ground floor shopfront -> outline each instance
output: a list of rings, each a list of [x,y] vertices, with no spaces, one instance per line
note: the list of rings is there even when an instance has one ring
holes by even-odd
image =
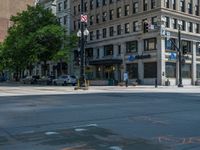
[[[93,56],[89,63],[85,67],[85,73],[87,78],[91,80],[107,80],[111,79],[115,80],[119,82],[123,81],[123,73],[128,71],[129,79],[129,83],[139,81],[140,84],[151,85],[155,84],[155,79],[159,85],[166,85],[166,82],[169,81],[171,85],[177,85],[179,80],[179,68],[178,55],[177,51],[172,44],[169,44],[165,37],[149,37],[139,38],[135,38],[129,38],[117,40],[111,44],[105,43],[105,45],[96,45],[92,48],[93,52]],[[198,46],[199,44],[197,40],[193,40],[183,37],[182,42],[183,46],[187,46],[188,52],[182,58],[182,73],[183,85],[194,85],[200,78],[200,51]],[[174,37],[174,41],[178,46],[178,41],[175,35]]]

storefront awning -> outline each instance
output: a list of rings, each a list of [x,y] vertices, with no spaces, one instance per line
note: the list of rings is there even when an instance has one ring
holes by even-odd
[[[122,59],[102,59],[100,60],[95,60],[89,61],[89,65],[99,65],[112,64],[121,64],[122,63]]]

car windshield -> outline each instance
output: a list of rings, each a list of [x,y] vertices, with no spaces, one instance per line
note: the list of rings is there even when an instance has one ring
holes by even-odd
[[[66,74],[65,76],[61,76],[60,78],[68,78],[68,76]]]

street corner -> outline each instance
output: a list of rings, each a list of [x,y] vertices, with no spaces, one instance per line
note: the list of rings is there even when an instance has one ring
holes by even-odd
[[[140,138],[136,138],[132,139],[130,138],[126,138],[114,133],[110,130],[93,125],[87,125],[85,126],[81,126],[68,129],[64,129],[52,131],[38,132],[34,132],[17,135],[15,135],[15,143],[13,144],[20,143],[21,143],[21,150],[24,148],[23,143],[27,145],[28,144],[29,145],[30,143],[30,147],[38,150],[50,147],[56,150],[134,150],[132,149],[144,150],[148,148],[148,150],[163,150],[167,148],[162,145],[157,143],[154,143],[153,141]],[[9,148],[8,144],[9,145],[12,145],[12,141],[9,141],[9,140],[2,137],[0,139],[0,144],[1,146]]]

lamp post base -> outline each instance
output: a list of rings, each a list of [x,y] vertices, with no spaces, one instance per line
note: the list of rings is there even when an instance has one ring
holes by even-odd
[[[178,87],[184,87],[183,84],[178,84]]]
[[[83,74],[79,79],[80,83],[80,87],[85,87],[85,79]]]

